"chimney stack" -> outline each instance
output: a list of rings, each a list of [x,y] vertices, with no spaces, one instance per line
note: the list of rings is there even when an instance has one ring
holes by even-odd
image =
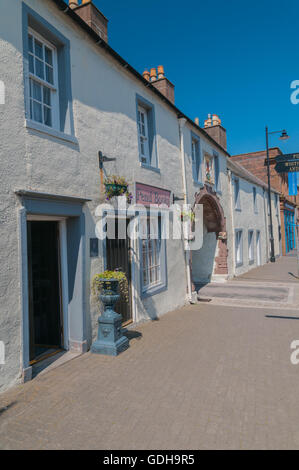
[[[108,20],[97,8],[93,3],[92,0],[82,0],[82,4],[79,4],[79,0],[69,0],[69,5],[83,21],[85,21],[104,41],[108,43]]]
[[[156,71],[156,68],[151,68],[150,71],[150,80],[152,84],[156,88],[170,101],[174,104],[174,85],[165,77],[164,68],[162,65],[159,65]],[[146,70],[143,74],[144,78],[146,78],[145,73],[149,73]]]
[[[213,115],[209,114],[207,119],[204,122],[204,130],[220,145],[223,149],[227,150],[227,145],[226,130],[221,124],[221,120],[218,115],[214,114]]]

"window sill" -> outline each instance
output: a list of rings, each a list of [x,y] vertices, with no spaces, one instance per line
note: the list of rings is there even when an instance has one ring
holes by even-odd
[[[38,133],[50,136],[55,138],[59,140],[65,141],[73,144],[78,145],[78,141],[76,137],[48,127],[43,125],[27,119],[25,122],[25,126],[26,128],[37,132]]]
[[[202,182],[195,180],[193,180],[193,184],[202,188],[203,186],[204,188],[204,184]]]
[[[159,174],[161,173],[159,168],[155,167],[153,167],[150,165],[140,162],[140,166],[145,169],[147,169],[155,172]]]
[[[237,268],[243,266],[243,261],[241,262],[236,263],[236,266]]]
[[[151,296],[155,295],[164,291],[167,290],[167,284],[166,284],[162,283],[164,284],[159,284],[148,289],[149,290],[143,291],[141,293],[141,298],[144,299]]]
[[[249,265],[255,264],[254,263],[254,259],[250,259],[252,260],[249,260]]]
[[[235,207],[235,211],[240,212],[241,212],[241,208]]]

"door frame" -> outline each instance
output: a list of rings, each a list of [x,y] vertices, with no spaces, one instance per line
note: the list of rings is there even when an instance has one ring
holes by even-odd
[[[61,347],[65,350],[69,350],[69,323],[68,300],[69,297],[68,292],[68,276],[67,253],[67,240],[66,217],[38,215],[28,214],[26,220],[29,221],[52,221],[58,223],[58,231],[59,235],[58,246],[58,257],[59,255],[58,264],[59,287],[60,299],[60,319],[62,331],[61,338]]]
[[[130,246],[129,250],[130,256],[131,282],[130,290],[129,295],[131,295],[131,301],[132,321],[126,324],[132,324],[136,323],[136,304],[136,297],[137,291],[135,285],[135,269],[137,265],[136,262],[136,248],[134,239],[130,239]],[[122,211],[114,210],[110,210],[107,208],[105,208],[103,216],[110,219],[128,219],[130,224],[139,216],[136,214],[130,214],[126,212],[122,213]],[[106,236],[103,241],[103,258],[104,270],[108,269],[107,268],[107,249]]]

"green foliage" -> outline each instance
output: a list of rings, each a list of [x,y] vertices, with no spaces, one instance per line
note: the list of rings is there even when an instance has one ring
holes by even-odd
[[[103,289],[104,281],[109,281],[109,279],[114,280],[118,280],[119,284],[119,290],[121,297],[124,301],[128,302],[128,283],[127,278],[124,272],[120,271],[109,271],[107,270],[103,272],[95,275],[92,280],[92,293],[96,296],[101,293]]]
[[[128,182],[124,179],[126,178],[122,177],[116,175],[112,175],[106,177],[104,182],[106,199],[109,202],[111,198],[115,196],[126,196],[128,204],[130,204],[132,200],[133,196],[132,195],[128,190]]]

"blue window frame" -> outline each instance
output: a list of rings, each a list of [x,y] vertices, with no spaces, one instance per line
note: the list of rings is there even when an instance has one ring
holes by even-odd
[[[216,192],[217,192],[221,191],[220,180],[220,167],[219,156],[215,151],[214,153],[214,172],[215,188]]]
[[[137,129],[139,153],[139,159],[142,167],[158,170],[158,161],[157,152],[156,135],[155,112],[154,105],[140,95],[136,94],[136,111]]]
[[[256,213],[258,213],[257,200],[257,194],[256,187],[253,187],[253,205],[254,213],[258,214]]]
[[[201,182],[202,178],[201,177],[201,155],[200,142],[200,138],[192,132],[191,133],[191,146],[192,168],[192,173],[194,182],[202,183]]]
[[[240,184],[239,179],[238,177],[234,177],[234,201],[235,209],[237,210],[241,210],[240,192]]]
[[[23,3],[22,8],[23,48],[24,69],[25,111],[27,128],[29,127],[76,143],[74,125],[72,104],[70,42],[64,35],[33,10]],[[51,120],[43,119],[32,119],[31,102],[35,95],[32,89],[32,80],[38,81],[39,73],[36,68],[32,69],[32,61],[35,60],[40,68],[43,64],[46,73],[51,72],[50,68],[51,62],[48,57],[49,53],[46,48],[47,44],[52,47],[56,57],[57,95],[57,102],[56,125],[47,125]],[[43,50],[32,49],[32,37],[36,34],[36,39],[44,39]],[[46,109],[49,102],[49,97],[45,96],[40,101]],[[43,61],[38,60],[38,52],[43,55]],[[47,86],[52,80],[46,80],[42,85]]]

